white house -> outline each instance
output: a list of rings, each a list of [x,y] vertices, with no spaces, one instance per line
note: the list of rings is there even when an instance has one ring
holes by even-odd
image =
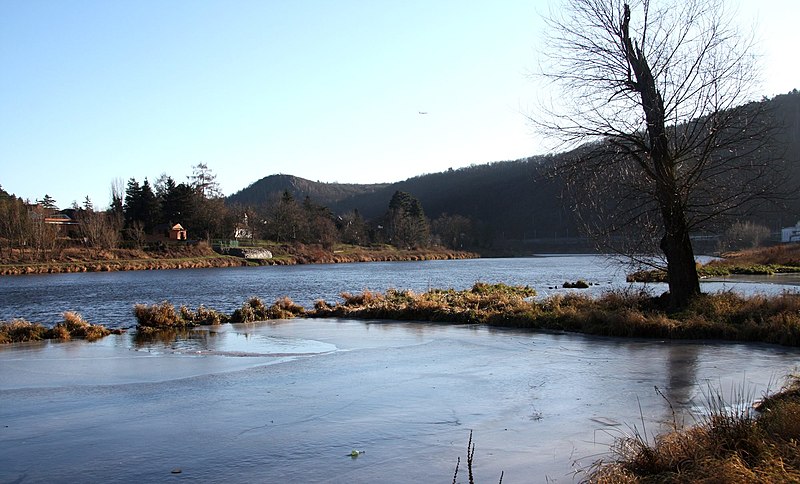
[[[800,221],[795,226],[791,227],[783,228],[781,232],[781,242],[785,243],[794,242],[800,242]]]

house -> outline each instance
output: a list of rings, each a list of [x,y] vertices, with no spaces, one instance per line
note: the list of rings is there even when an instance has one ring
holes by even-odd
[[[781,242],[785,243],[796,242],[800,242],[800,221],[795,226],[791,227],[783,228],[781,232]]]
[[[188,240],[186,229],[180,224],[174,224],[170,222],[156,225],[150,231],[147,236],[147,240],[152,243],[161,242],[165,240],[176,241],[183,241]]]
[[[783,228],[781,231],[781,242],[784,243],[796,242],[800,242],[800,221],[795,226],[791,227]]]
[[[187,232],[180,224],[176,224],[170,228],[169,232],[169,236],[168,236],[170,240],[180,240],[184,241],[187,240]]]
[[[249,224],[248,215],[245,213],[243,217],[243,221],[237,224],[234,228],[234,239],[253,239],[253,233],[251,228]]]

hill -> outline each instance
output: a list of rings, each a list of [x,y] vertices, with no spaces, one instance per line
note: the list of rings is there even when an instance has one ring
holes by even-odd
[[[267,204],[278,198],[287,190],[296,199],[302,200],[308,197],[318,204],[325,206],[331,206],[343,200],[365,194],[369,194],[386,187],[388,184],[348,184],[316,182],[290,175],[278,174],[265,177],[253,183],[246,188],[228,197],[227,202],[247,206],[258,206]]]
[[[420,201],[428,218],[434,220],[444,215],[460,215],[470,220],[472,247],[487,253],[517,253],[526,251],[579,250],[587,248],[586,242],[577,238],[578,226],[571,211],[572,202],[563,198],[563,180],[546,176],[548,169],[572,153],[559,153],[552,155],[478,165],[437,173],[422,175],[395,183],[366,185],[315,182],[287,175],[274,175],[266,177],[228,198],[229,202],[257,208],[272,203],[287,189],[297,199],[308,197],[316,203],[328,207],[335,215],[357,210],[365,219],[376,221],[385,214],[390,200],[395,191],[406,191]],[[787,168],[787,176],[796,186],[800,186],[800,93],[796,90],[761,102],[768,103],[782,129],[775,146],[775,152],[782,152]],[[765,207],[747,219],[777,231],[800,220],[800,197],[790,197],[781,204]]]

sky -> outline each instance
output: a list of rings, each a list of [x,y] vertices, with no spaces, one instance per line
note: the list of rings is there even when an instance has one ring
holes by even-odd
[[[268,175],[283,173],[323,182],[374,183],[399,181],[418,175],[489,162],[518,159],[547,152],[548,142],[539,139],[526,118],[542,89],[535,78],[544,32],[543,16],[561,2],[555,0],[123,0],[0,0],[0,187],[30,201],[50,195],[62,209],[89,197],[96,207],[107,207],[114,180],[154,180],[164,173],[182,183],[198,163],[204,163],[216,174],[223,193],[229,195]],[[732,0],[744,25],[755,24],[764,72],[760,94],[769,97],[799,88],[800,4],[797,0]]]

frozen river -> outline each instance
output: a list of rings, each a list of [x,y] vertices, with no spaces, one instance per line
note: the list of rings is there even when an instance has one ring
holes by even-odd
[[[673,414],[655,386],[673,402],[680,419],[703,408],[708,386],[732,396],[743,387],[753,400],[797,365],[799,350],[762,345],[620,340],[459,326],[326,320],[298,320],[257,325],[224,327],[220,333],[201,332],[174,342],[135,344],[129,335],[113,336],[96,343],[75,342],[16,345],[0,350],[0,482],[167,482],[187,479],[196,482],[450,482],[457,457],[464,457],[469,431],[474,431],[477,482],[496,482],[503,470],[505,483],[580,481],[583,469],[607,453],[613,438],[630,432],[633,425],[650,433],[662,430]],[[347,457],[352,450],[365,451],[357,459]]]

